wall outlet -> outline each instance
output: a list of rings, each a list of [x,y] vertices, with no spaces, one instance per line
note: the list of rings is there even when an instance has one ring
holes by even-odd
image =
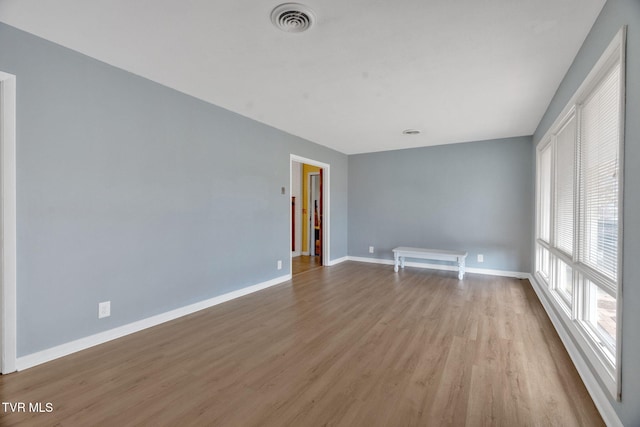
[[[105,301],[107,302],[100,302],[98,306],[98,318],[102,318],[109,317],[110,315],[110,301]]]
[[[282,260],[278,260],[277,263],[277,269],[280,270],[282,269]]]
[[[369,246],[369,253],[374,253],[374,246]]]
[[[484,258],[483,254],[478,254],[477,257],[477,262],[482,263],[484,262]]]

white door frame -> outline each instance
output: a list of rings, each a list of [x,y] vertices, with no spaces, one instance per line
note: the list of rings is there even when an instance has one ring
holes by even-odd
[[[292,175],[293,161],[319,167],[323,169],[323,177],[322,181],[323,195],[323,207],[322,218],[323,222],[322,227],[322,251],[323,265],[330,265],[330,164],[321,162],[293,154],[290,154],[290,183],[289,188],[292,188]],[[292,274],[292,267],[290,261],[290,274]],[[290,246],[291,238],[291,234],[288,240]],[[289,206],[289,211],[291,216],[291,210]],[[291,219],[290,217],[289,224],[291,224]],[[288,252],[291,253],[289,246]],[[291,227],[289,227],[290,233],[291,233]]]
[[[290,195],[296,197],[295,209],[293,214],[295,217],[295,231],[292,226],[292,231],[295,235],[295,242],[294,242],[296,250],[292,252],[292,258],[303,255],[302,240],[302,232],[304,229],[304,225],[302,221],[302,164],[296,162],[294,167],[292,165],[292,179]],[[296,176],[298,179],[298,192],[294,194],[295,183],[294,180]],[[298,170],[294,175],[294,169],[298,169]],[[293,235],[292,240],[293,242]]]
[[[16,368],[17,341],[16,336],[16,184],[16,76],[0,71],[0,189],[1,193],[0,204],[0,233],[2,240],[0,259],[2,272],[0,279],[0,372],[4,374],[14,372]]]

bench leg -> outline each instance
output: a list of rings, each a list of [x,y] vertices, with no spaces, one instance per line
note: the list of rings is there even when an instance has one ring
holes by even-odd
[[[405,267],[405,258],[403,255],[400,259],[400,264],[402,269],[406,268]]]
[[[398,272],[399,260],[399,256],[398,254],[394,252],[394,272]]]
[[[465,272],[465,262],[464,258],[459,258],[458,261],[458,265],[459,269],[458,276],[459,280],[462,280],[464,276]]]

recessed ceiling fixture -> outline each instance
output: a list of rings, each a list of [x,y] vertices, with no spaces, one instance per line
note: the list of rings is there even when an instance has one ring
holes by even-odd
[[[308,30],[313,24],[315,20],[315,17],[311,9],[304,5],[296,3],[284,3],[274,8],[271,14],[272,23],[278,28],[286,32],[298,33]]]
[[[417,135],[421,133],[421,131],[420,130],[412,129],[407,129],[402,132],[402,133],[406,135]]]

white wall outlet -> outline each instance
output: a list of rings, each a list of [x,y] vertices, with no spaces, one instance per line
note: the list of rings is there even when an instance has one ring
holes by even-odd
[[[98,306],[98,318],[102,318],[109,317],[110,315],[110,301],[105,301],[107,302],[100,302]]]
[[[374,253],[374,246],[369,246],[369,253]]]
[[[484,262],[484,258],[483,254],[478,254],[477,257],[477,262],[482,263]]]
[[[282,260],[278,260],[277,263],[277,269],[280,270],[282,269]]]

